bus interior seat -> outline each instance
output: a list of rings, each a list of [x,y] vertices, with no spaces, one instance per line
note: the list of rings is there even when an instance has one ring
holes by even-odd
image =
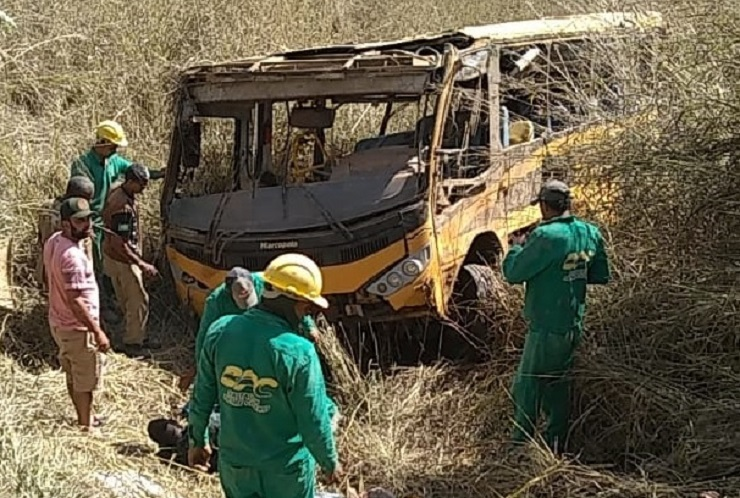
[[[516,145],[531,142],[534,138],[535,131],[533,122],[527,120],[520,121],[516,121],[509,124],[509,145]]]

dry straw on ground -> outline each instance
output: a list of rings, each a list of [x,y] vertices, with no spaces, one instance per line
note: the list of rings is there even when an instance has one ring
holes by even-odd
[[[728,1],[663,3],[672,27],[659,59],[660,90],[639,96],[657,113],[657,121],[635,125],[606,146],[577,151],[579,161],[591,166],[576,179],[581,183],[611,181],[621,189],[621,200],[603,220],[615,263],[616,283],[593,295],[587,340],[578,365],[573,447],[582,450],[581,463],[558,460],[535,447],[519,460],[501,451],[509,426],[509,401],[505,392],[516,357],[504,348],[494,351],[495,361],[473,373],[438,367],[408,369],[390,377],[361,378],[332,341],[324,348],[337,374],[336,394],[345,416],[340,435],[342,455],[352,480],[389,487],[404,494],[453,497],[528,496],[693,496],[708,488],[734,497],[740,487],[740,459],[736,417],[740,408],[737,293],[740,222],[740,154],[737,149],[740,109],[739,27],[736,2]],[[18,27],[0,26],[0,163],[1,233],[16,236],[16,261],[23,308],[1,322],[6,357],[0,358],[0,487],[8,496],[104,497],[99,485],[85,477],[95,470],[131,469],[152,477],[184,498],[216,495],[216,480],[159,464],[147,446],[146,421],[168,414],[171,399],[179,399],[170,370],[178,371],[191,346],[183,332],[190,325],[164,291],[155,293],[153,327],[173,348],[150,364],[114,356],[102,408],[111,418],[105,439],[80,437],[68,423],[71,412],[53,356],[42,301],[26,268],[37,250],[33,246],[35,211],[43,200],[62,189],[70,159],[86,146],[92,124],[106,117],[119,117],[130,133],[130,156],[156,167],[164,163],[169,128],[168,98],[173,70],[190,60],[232,58],[286,47],[403,35],[457,25],[537,16],[539,6],[504,3],[411,1],[384,3],[346,1],[268,2],[132,2],[81,3],[23,2],[15,0],[2,5]],[[601,2],[571,8],[562,6],[545,13],[626,8]],[[156,241],[156,202],[148,202],[151,240]],[[511,316],[512,336],[521,338],[520,322]]]

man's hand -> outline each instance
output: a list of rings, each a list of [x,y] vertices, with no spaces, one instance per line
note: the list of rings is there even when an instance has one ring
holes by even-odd
[[[152,180],[156,180],[164,178],[166,175],[166,168],[156,169],[151,169],[147,168],[150,174],[150,179]]]
[[[191,368],[191,369],[181,375],[178,383],[178,387],[183,393],[187,391],[190,386],[193,382],[196,373],[195,368]]]
[[[159,273],[156,267],[148,263],[144,262],[140,265],[140,267],[142,271],[146,276],[150,278],[154,278],[158,276]]]
[[[527,237],[526,233],[521,233],[519,234],[515,234],[511,235],[509,241],[509,245],[523,245],[526,241]]]
[[[98,352],[105,353],[110,350],[110,342],[107,336],[102,329],[94,332],[94,338],[97,346]]]
[[[191,467],[204,472],[208,471],[210,467],[210,462],[211,450],[209,446],[201,448],[193,447],[188,450],[188,465]]]
[[[337,463],[336,467],[335,467],[334,471],[328,474],[326,479],[328,484],[340,484],[344,476],[343,470],[340,463]]]

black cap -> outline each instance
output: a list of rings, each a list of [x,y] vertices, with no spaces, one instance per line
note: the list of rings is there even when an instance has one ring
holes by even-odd
[[[535,205],[542,201],[549,202],[559,202],[569,200],[571,196],[569,186],[560,180],[550,179],[543,184],[537,196],[531,201],[530,205]]]
[[[90,208],[89,200],[79,197],[71,197],[66,199],[61,203],[59,211],[60,211],[60,216],[62,220],[79,219],[87,218],[93,215],[93,212]]]
[[[149,171],[146,167],[139,163],[133,162],[126,171],[125,175],[125,179],[130,180],[141,182],[148,182],[150,179],[150,175]]]

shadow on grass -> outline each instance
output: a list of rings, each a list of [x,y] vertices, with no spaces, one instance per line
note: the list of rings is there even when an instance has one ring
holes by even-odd
[[[147,328],[151,337],[161,342],[161,349],[152,351],[150,355],[141,359],[178,377],[194,364],[194,353],[195,335],[198,325],[198,319],[191,310],[179,302],[172,286],[165,282],[161,282],[149,289],[150,301],[150,316]]]
[[[57,355],[57,348],[49,330],[48,319],[48,309],[45,303],[38,303],[6,315],[2,319],[2,334],[0,342],[4,353],[13,360],[22,368],[30,373],[37,374],[48,368],[59,368],[59,361]]]
[[[18,301],[23,304],[17,310],[0,317],[0,343],[3,353],[15,361],[21,368],[30,373],[36,375],[49,368],[59,368],[58,349],[51,335],[48,320],[48,305],[45,296],[37,289],[25,289],[29,294],[28,298],[23,297]],[[164,281],[160,281],[147,286],[150,298],[150,315],[147,328],[152,337],[162,342],[162,348],[140,359],[179,376],[192,362],[192,354],[197,320],[179,303],[171,286]],[[121,312],[114,301],[114,308],[118,317],[117,323],[110,325],[104,323],[104,328],[111,341],[114,351],[118,351],[125,323]]]
[[[121,442],[112,444],[116,450],[116,453],[122,456],[135,458],[140,457],[147,457],[155,454],[155,451],[148,445],[137,442]]]

